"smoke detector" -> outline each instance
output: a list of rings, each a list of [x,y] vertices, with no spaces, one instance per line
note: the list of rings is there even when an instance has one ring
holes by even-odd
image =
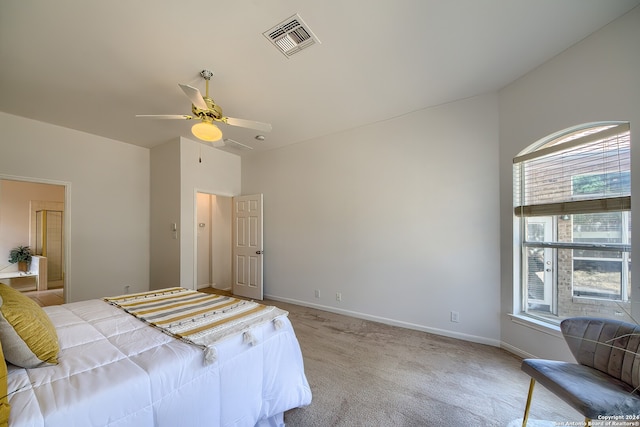
[[[308,47],[321,42],[313,33],[298,14],[296,14],[283,21],[272,28],[264,32],[263,35],[282,53],[287,57],[289,57]]]

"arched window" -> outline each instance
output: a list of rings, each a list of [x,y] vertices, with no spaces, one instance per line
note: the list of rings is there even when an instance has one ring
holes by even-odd
[[[514,159],[514,213],[519,232],[518,242],[520,281],[516,284],[522,296],[521,312],[553,322],[576,316],[596,316],[630,320],[631,204],[630,132],[628,123],[608,122],[586,125],[556,133],[530,146]]]

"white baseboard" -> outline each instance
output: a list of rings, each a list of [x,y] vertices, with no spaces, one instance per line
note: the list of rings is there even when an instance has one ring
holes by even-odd
[[[500,347],[506,351],[507,351],[515,355],[524,359],[531,358],[535,358],[537,357],[516,347],[502,341]]]
[[[265,294],[264,298],[317,309],[343,315],[381,323],[434,334],[462,340],[472,342],[498,347],[502,347],[501,341],[484,337],[461,333],[443,329],[435,328],[408,322],[368,314],[349,310],[341,309],[334,307],[311,303],[294,299]]]

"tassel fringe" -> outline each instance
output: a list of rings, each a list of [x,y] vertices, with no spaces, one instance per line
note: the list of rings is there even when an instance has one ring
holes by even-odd
[[[276,317],[273,321],[274,327],[277,331],[278,330],[282,328],[284,324],[282,320],[283,319],[277,318]]]
[[[216,347],[206,347],[204,351],[204,355],[205,365],[209,365],[216,362],[217,358],[217,352],[215,348]]]
[[[252,346],[256,344],[257,341],[253,334],[249,331],[245,331],[243,335],[243,342]]]

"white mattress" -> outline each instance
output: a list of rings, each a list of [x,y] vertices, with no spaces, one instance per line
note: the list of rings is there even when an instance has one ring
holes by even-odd
[[[8,387],[11,407],[9,426],[168,426],[253,426],[257,424],[280,425],[284,411],[311,403],[311,393],[304,371],[302,357],[297,339],[288,318],[281,317],[282,327],[276,328],[272,321],[250,329],[256,340],[254,346],[244,343],[241,335],[230,337],[216,344],[217,362],[206,366],[203,361],[203,350],[169,336],[100,299],[44,308],[57,328],[61,349],[58,365],[33,369],[18,368],[9,364]]]

